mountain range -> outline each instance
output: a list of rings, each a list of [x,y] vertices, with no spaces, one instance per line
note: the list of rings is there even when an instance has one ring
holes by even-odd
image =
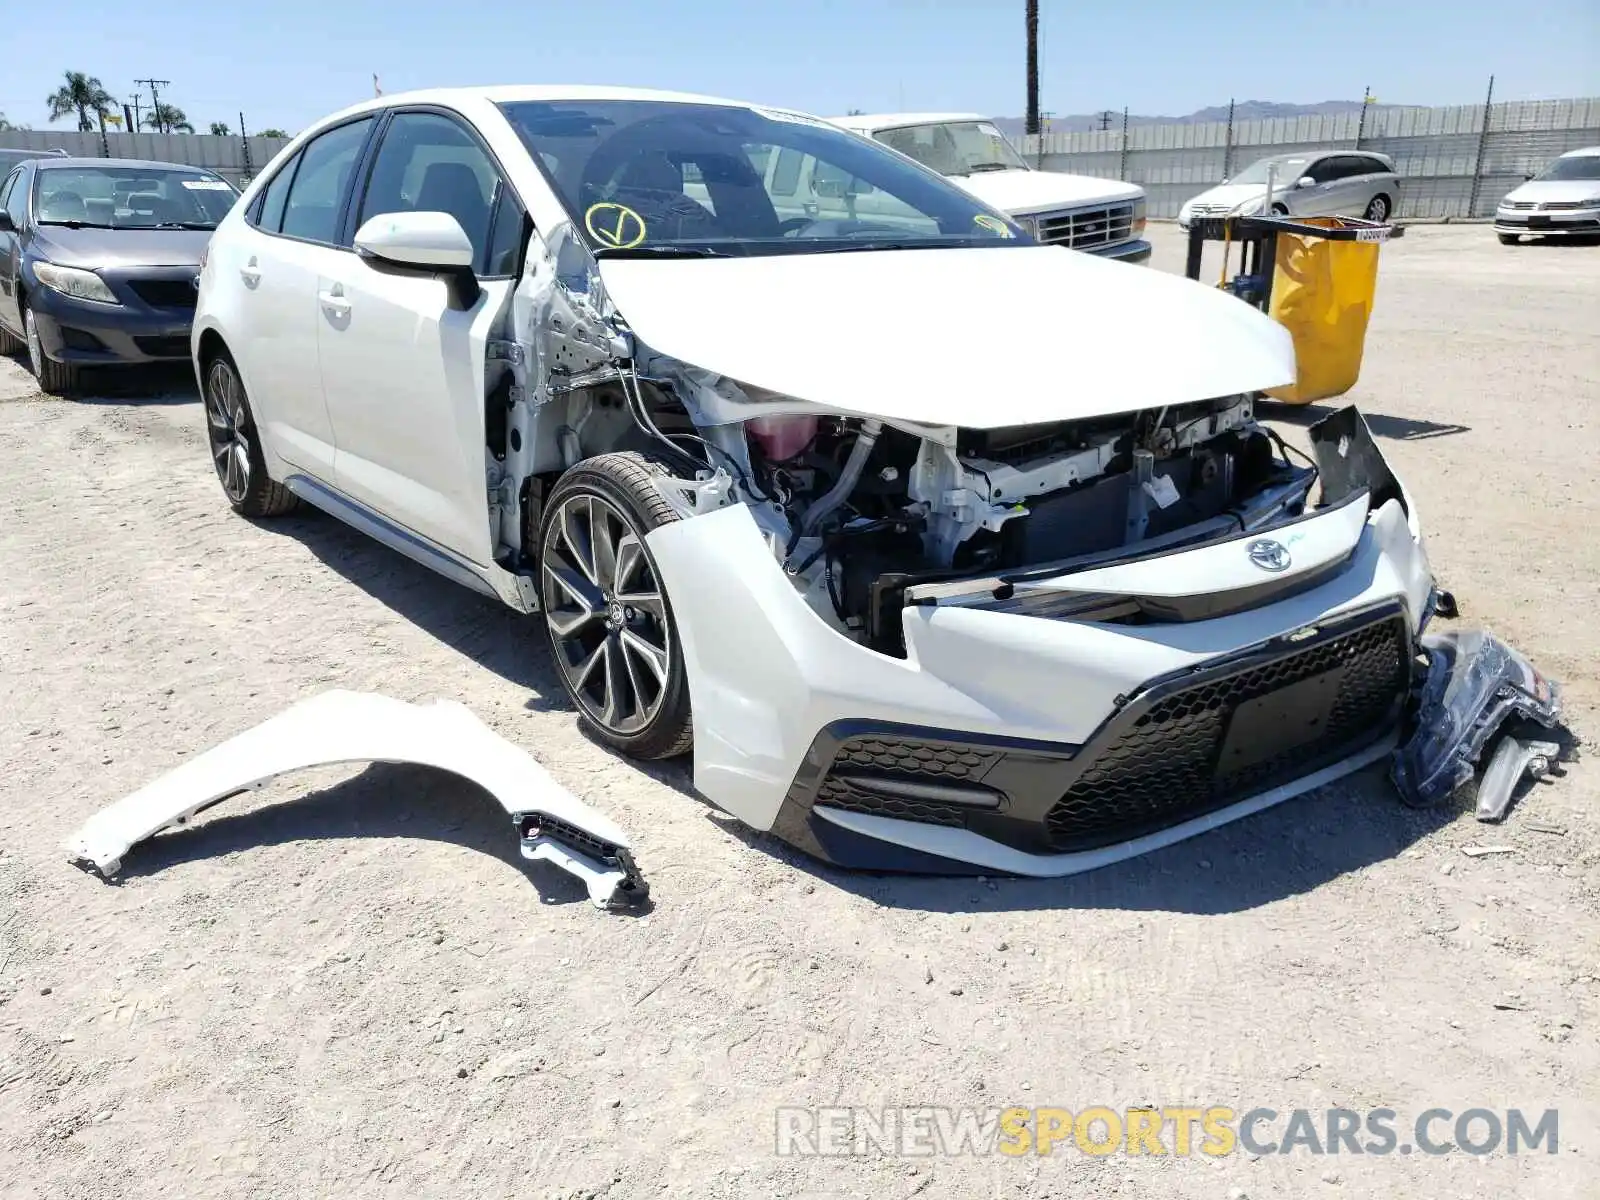
[[[1297,104],[1251,100],[1234,103],[1235,122],[1270,118],[1351,113],[1361,111],[1361,100],[1331,100],[1308,104]],[[1100,113],[1057,115],[1048,118],[1047,127],[1050,132],[1078,132],[1105,128],[1121,129],[1122,113],[1116,110],[1108,115]],[[1203,108],[1184,116],[1160,116],[1129,114],[1129,125],[1174,124],[1194,124],[1227,121],[1228,105]],[[1008,138],[1022,137],[1025,127],[1025,118],[1001,117],[994,122]]]

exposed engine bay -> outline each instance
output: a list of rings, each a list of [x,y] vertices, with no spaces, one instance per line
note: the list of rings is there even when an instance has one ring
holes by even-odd
[[[1058,572],[1251,531],[1301,514],[1318,470],[1254,420],[1252,398],[1237,396],[1084,420],[984,429],[920,426],[864,417],[818,414],[786,397],[768,395],[659,356],[564,396],[570,415],[555,439],[564,467],[576,462],[595,444],[629,444],[671,460],[677,481],[717,493],[716,503],[749,503],[791,581],[820,615],[850,636],[888,654],[902,652],[899,612],[918,585],[1049,568]],[[768,407],[787,411],[751,417]]]

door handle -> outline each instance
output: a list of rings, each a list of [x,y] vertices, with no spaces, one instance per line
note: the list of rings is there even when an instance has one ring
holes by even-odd
[[[257,266],[258,259],[252,256],[244,267],[240,269],[240,275],[244,283],[249,287],[254,288],[260,281],[261,273]]]
[[[348,315],[351,309],[350,303],[344,296],[344,291],[342,284],[334,283],[327,289],[319,292],[319,301],[325,312],[331,317],[339,318]]]

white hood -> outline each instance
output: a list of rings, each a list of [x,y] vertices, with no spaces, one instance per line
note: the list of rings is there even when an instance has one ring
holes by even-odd
[[[1287,329],[1226,292],[1162,272],[1129,270],[1122,264],[1054,247],[1031,245],[682,260],[602,259],[599,272],[622,318],[649,349],[721,375],[837,411],[926,424],[986,428],[1084,418],[1262,390],[1291,383],[1296,375],[1293,345]]]
[[[1600,195],[1600,179],[1575,179],[1571,180],[1536,180],[1525,182],[1512,190],[1500,201],[1501,206],[1510,202],[1565,203],[1581,202]]]
[[[1266,184],[1223,184],[1207,190],[1187,201],[1182,207],[1186,212],[1197,205],[1224,205],[1231,209],[1237,206],[1244,215],[1249,215],[1250,206],[1264,201],[1266,197]],[[1277,181],[1274,189],[1280,194],[1296,181],[1291,179]]]
[[[950,181],[988,205],[1014,216],[1028,215],[1097,203],[1126,202],[1140,198],[1144,192],[1136,185],[1088,176],[1021,169],[979,172],[966,176],[950,176]]]

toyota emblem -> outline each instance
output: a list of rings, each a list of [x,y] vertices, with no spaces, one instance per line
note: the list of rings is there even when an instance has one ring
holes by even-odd
[[[1270,539],[1260,539],[1250,543],[1247,548],[1248,557],[1253,564],[1262,569],[1271,572],[1281,572],[1291,565],[1291,557],[1287,548],[1277,541]]]

